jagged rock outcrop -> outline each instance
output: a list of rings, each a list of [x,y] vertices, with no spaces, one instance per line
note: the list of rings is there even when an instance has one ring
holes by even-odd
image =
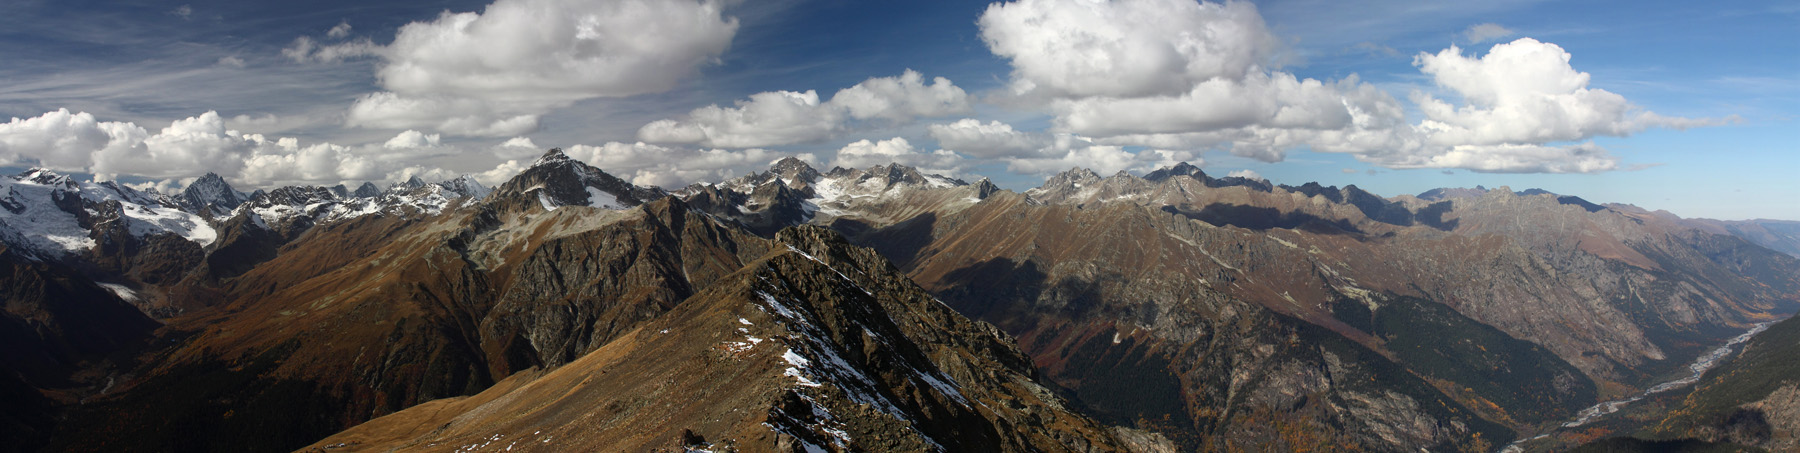
[[[186,211],[211,217],[224,216],[252,197],[237,191],[219,175],[209,172],[188,185],[178,199],[181,206]]]

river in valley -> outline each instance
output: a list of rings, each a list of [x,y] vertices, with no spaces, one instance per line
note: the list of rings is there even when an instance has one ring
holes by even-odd
[[[1733,338],[1725,344],[1697,358],[1688,368],[1690,372],[1678,378],[1655,385],[1641,393],[1626,398],[1602,402],[1589,407],[1577,413],[1575,418],[1548,432],[1529,438],[1513,442],[1500,450],[1501,453],[1521,453],[1525,443],[1544,438],[1562,429],[1575,428],[1616,412],[1629,405],[1652,395],[1684,387],[1695,383],[1709,370],[1733,353],[1737,347],[1772,326],[1777,321],[1769,321],[1757,324],[1751,329]]]

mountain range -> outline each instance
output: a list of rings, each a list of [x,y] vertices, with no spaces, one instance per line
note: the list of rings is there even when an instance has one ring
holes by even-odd
[[[670,190],[637,186],[552,149],[517,176],[490,190],[467,176],[434,184],[414,179],[389,187],[285,187],[245,194],[209,174],[174,196],[35,170],[0,179],[1,337],[11,346],[0,357],[0,429],[19,451],[731,450],[736,451],[1487,451],[1547,432],[1570,443],[1595,433],[1559,429],[1585,407],[1648,390],[1743,331],[1800,310],[1800,223],[1693,219],[1536,190],[1444,189],[1386,198],[1353,186],[1285,185],[1244,177],[1214,178],[1191,164],[1105,177],[1076,167],[1022,193],[893,164],[822,172],[794,157],[737,179]],[[1613,434],[1788,448],[1800,428],[1783,420],[1796,411],[1787,320],[1750,343],[1658,415],[1609,423]]]

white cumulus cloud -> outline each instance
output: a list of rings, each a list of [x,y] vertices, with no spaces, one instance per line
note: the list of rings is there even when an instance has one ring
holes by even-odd
[[[780,91],[756,93],[747,100],[737,101],[736,107],[706,106],[694,110],[681,120],[668,119],[651,122],[640,128],[638,135],[640,139],[648,142],[734,148],[769,146],[815,141],[830,137],[844,125],[844,112],[827,104],[822,104],[817,93],[811,90],[804,92]]]
[[[115,128],[103,127],[90,113],[72,113],[64,108],[35,117],[24,119],[13,117],[10,122],[0,125],[0,165],[29,165],[42,166],[60,170],[85,170],[92,161],[92,153],[110,144],[114,138]]]
[[[544,149],[540,147],[529,138],[520,136],[521,137],[513,137],[497,145],[492,150],[493,154],[504,159],[516,159],[534,156],[544,153]]]
[[[496,187],[506,182],[526,169],[530,167],[530,161],[522,162],[514,158],[498,165],[493,169],[472,175],[477,181],[489,187]]]
[[[0,126],[0,165],[38,166],[60,171],[93,173],[97,179],[108,180],[126,174],[170,181],[214,172],[247,187],[295,184],[327,184],[341,181],[380,179],[404,168],[408,161],[421,156],[454,151],[441,144],[438,135],[408,130],[382,143],[354,146],[320,143],[303,145],[293,137],[272,138],[228,129],[226,119],[212,111],[176,121],[154,133],[133,123],[100,121],[86,112],[73,113],[64,109],[27,119],[16,118]]]
[[[439,145],[441,141],[441,134],[427,134],[414,130],[406,130],[392,138],[383,144],[384,148],[399,150],[423,148],[435,147]]]
[[[832,103],[843,108],[850,116],[858,119],[883,118],[899,122],[905,122],[917,117],[934,117],[967,112],[971,109],[967,93],[945,77],[935,77],[929,85],[925,84],[921,73],[909,69],[897,77],[886,77],[872,78],[851,87],[838,91],[832,98]]]
[[[819,141],[833,136],[851,126],[851,120],[883,119],[898,123],[905,123],[921,117],[936,117],[968,112],[971,108],[967,93],[947,79],[937,76],[931,84],[925,84],[923,74],[908,69],[899,76],[870,78],[856,85],[839,91],[828,101],[822,100],[816,91],[777,91],[756,93],[730,107],[711,105],[693,110],[682,118],[657,120],[642,126],[637,137],[645,142],[732,148],[773,146]]]
[[[890,139],[875,141],[865,139],[850,143],[839,150],[831,164],[832,166],[848,168],[858,168],[895,163],[916,167],[930,173],[960,174],[963,158],[955,153],[947,150],[926,151],[914,148],[905,138],[896,137]]]
[[[1056,95],[1133,97],[1156,95],[1178,95],[1203,82],[1217,78],[1237,80],[1267,66],[1280,41],[1268,31],[1254,5],[1247,2],[1209,3],[1186,0],[1022,0],[991,5],[978,20],[982,37],[994,54],[1011,60],[1017,90],[1044,90]]]
[[[1306,79],[1272,68],[1281,49],[1254,6],[1246,2],[1211,3],[1182,0],[1019,0],[990,5],[978,22],[989,49],[1012,65],[1010,100],[1052,115],[1049,133],[1080,137],[1094,147],[1035,146],[1040,156],[1009,164],[1014,169],[1042,170],[1041,159],[1084,160],[1114,167],[1126,166],[1125,149],[1147,148],[1191,152],[1218,150],[1270,162],[1281,161],[1294,149],[1354,154],[1360,160],[1392,168],[1438,167],[1497,172],[1592,172],[1619,169],[1619,159],[1589,140],[1601,136],[1625,136],[1650,128],[1685,128],[1718,124],[1723,121],[1662,116],[1641,108],[1615,93],[1589,86],[1590,76],[1569,66],[1570,54],[1558,46],[1526,38],[1496,45],[1484,56],[1468,56],[1455,46],[1435,54],[1423,53],[1413,59],[1420,72],[1459,101],[1417,91],[1408,98],[1424,118],[1409,121],[1407,104],[1353,75],[1337,80]],[[945,147],[988,158],[1031,149],[1045,133],[1004,130],[974,120],[930,127],[930,131]],[[1513,31],[1495,24],[1481,24],[1464,31],[1469,42],[1482,42],[1513,35]]]
[[[302,147],[294,139],[281,139],[275,149],[265,150],[246,157],[243,171],[237,175],[239,180],[254,183],[281,181],[309,181],[322,183],[337,180],[361,180],[380,179],[384,173],[384,167],[368,156],[348,147],[325,143]]]
[[[1058,104],[1057,124],[1061,129],[1086,135],[1103,136],[1150,133],[1172,133],[1232,129],[1254,126],[1299,129],[1336,129],[1348,126],[1353,118],[1344,93],[1358,90],[1359,86],[1355,78],[1331,84],[1312,79],[1298,79],[1290,73],[1255,73],[1240,80],[1212,79],[1199,83],[1182,95],[1127,98],[1101,97],[1067,101]]]
[[[642,143],[609,142],[599,146],[575,145],[564,149],[565,154],[639,185],[657,186],[672,189],[703,181],[715,182],[746,173],[766,169],[771,162],[784,156],[777,152],[759,148],[741,150],[697,149]]]
[[[341,22],[327,31],[327,37],[334,39],[342,39],[349,36],[352,30],[352,26],[345,21],[339,21]]]
[[[1435,54],[1420,53],[1413,62],[1439,86],[1455,94],[1465,102],[1457,104],[1420,91],[1409,96],[1426,118],[1409,128],[1392,129],[1389,146],[1356,150],[1360,159],[1392,168],[1458,168],[1490,172],[1588,173],[1618,169],[1620,160],[1602,147],[1586,141],[1599,136],[1626,136],[1654,127],[1679,129],[1720,124],[1727,120],[1681,118],[1658,115],[1632,103],[1616,93],[1589,87],[1591,76],[1570,66],[1571,55],[1559,46],[1524,37],[1509,43],[1497,44],[1484,56],[1467,56],[1456,45]]]
[[[1256,171],[1248,169],[1241,169],[1232,171],[1227,174],[1228,177],[1238,177],[1255,180],[1267,181],[1267,179],[1263,177]]]
[[[500,103],[445,95],[405,96],[390,92],[378,92],[362,96],[351,107],[347,121],[350,126],[391,129],[425,128],[458,135],[500,137],[517,135],[536,130],[539,123],[541,103]]]
[[[1413,62],[1437,84],[1462,97],[1468,104],[1458,106],[1424,93],[1415,93],[1412,97],[1427,118],[1421,125],[1434,143],[1452,145],[1491,145],[1511,143],[1539,143],[1580,140],[1599,135],[1624,136],[1652,127],[1690,127],[1709,122],[1660,116],[1629,103],[1623,96],[1601,89],[1589,89],[1590,74],[1575,70],[1569,63],[1571,55],[1556,45],[1522,37],[1514,42],[1495,45],[1484,57],[1465,56],[1455,45],[1436,54],[1419,54]]]
[[[350,109],[347,125],[378,128],[427,128],[447,134],[473,136],[508,136],[534,130],[543,114],[584,99],[628,96],[666,91],[728,50],[739,22],[723,13],[727,2],[714,0],[624,0],[597,2],[572,0],[496,0],[481,12],[445,13],[433,20],[411,23],[400,28],[393,42],[382,47],[362,40],[322,46],[307,37],[299,38],[282,53],[295,61],[334,61],[357,56],[379,56],[376,77],[384,91],[360,97]],[[348,35],[348,24],[342,24],[327,35],[336,38]]]
[[[952,123],[942,124],[935,124],[928,126],[928,134],[938,141],[941,147],[979,158],[995,158],[1025,155],[1036,151],[1048,145],[1050,138],[1048,134],[1015,130],[1011,125],[997,121],[982,122],[972,118],[965,118]]]
[[[979,22],[990,51],[1011,61],[1014,92],[1018,99],[1033,99],[1053,115],[1053,132],[1079,134],[1106,146],[1128,146],[1195,151],[1218,149],[1267,161],[1281,161],[1289,149],[1310,143],[1310,138],[1353,135],[1377,124],[1404,123],[1403,117],[1380,118],[1376,115],[1405,115],[1392,96],[1352,76],[1336,81],[1304,79],[1270,68],[1280,45],[1253,5],[1246,2],[1209,3],[1180,0],[1022,0],[990,6]]]

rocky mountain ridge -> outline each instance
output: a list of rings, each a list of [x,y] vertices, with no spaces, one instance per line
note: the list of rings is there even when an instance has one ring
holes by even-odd
[[[962,318],[917,289],[871,251],[854,249],[824,230],[795,231],[780,242],[754,237],[668,197],[627,209],[574,205],[540,207],[541,188],[575,176],[594,180],[589,169],[550,161],[568,173],[528,170],[485,201],[432,216],[371,215],[316,225],[250,268],[214,284],[216,304],[172,319],[156,335],[159,348],[143,356],[127,380],[69,413],[49,442],[52,449],[260,450],[297,448],[337,431],[404,409],[444,398],[481,394],[482,389],[556,384],[612,351],[640,351],[648,364],[680,351],[708,351],[698,364],[718,369],[718,354],[736,346],[682,340],[635,346],[652,327],[668,324],[702,335],[736,335],[743,318],[775,330],[732,341],[765,345],[756,369],[762,379],[767,416],[728,426],[706,421],[755,406],[729,404],[647,440],[622,425],[564,427],[583,433],[545,447],[664,441],[683,431],[697,431],[713,442],[742,443],[752,450],[815,447],[829,450],[979,445],[1005,450],[1122,450],[1114,432],[1062,406],[1053,392],[1032,382],[1032,370],[1003,335]],[[709,318],[707,328],[669,319],[725,307],[741,312],[756,302],[767,315]],[[683,372],[674,387],[742,385],[704,372]],[[645,408],[614,413],[668,421],[667,413]],[[639,393],[612,393],[621,383],[666,381],[625,379],[601,386],[602,395],[631,396]],[[785,299],[781,304],[748,296],[758,291]],[[602,370],[628,376],[633,367],[617,365]],[[514,440],[529,433],[513,426],[503,435]],[[490,433],[492,419],[468,425]],[[282,426],[247,435],[250,426]],[[154,411],[164,415],[151,420],[134,416]],[[391,441],[419,441],[410,433]]]
[[[696,314],[774,306],[744,293],[780,291],[740,277],[788,268],[780,282],[825,285],[792,295],[834,315],[750,321],[779,330],[731,341],[752,346],[808,338],[806,325],[829,325],[817,342],[781,342],[814,365],[857,355],[841,372],[807,368],[766,353],[735,371],[767,385],[755,401],[735,399],[684,415],[692,426],[586,437],[653,447],[689,431],[704,441],[837,448],[942,444],[1104,450],[1156,437],[1106,424],[1158,432],[1189,450],[1344,448],[1372,450],[1483,449],[1531,432],[1605,396],[1631,392],[1741,326],[1792,311],[1800,297],[1797,261],[1717,229],[1661,214],[1538,191],[1461,190],[1384,198],[1353,187],[1275,185],[1259,178],[1214,178],[1186,163],[1139,176],[1070,170],[1023,194],[892,165],[821,172],[793,157],[735,180],[668,192],[633,185],[552,149],[521,174],[491,192],[468,178],[430,184],[415,180],[388,188],[288,187],[259,192],[219,213],[231,189],[210,186],[204,211],[183,211],[181,201],[108,183],[79,183],[43,170],[0,180],[0,233],[14,256],[60,278],[92,281],[74,292],[107,307],[133,307],[167,324],[104,346],[125,361],[86,358],[54,367],[30,364],[34,378],[0,378],[0,395],[32,415],[10,425],[62,449],[100,449],[134,445],[173,449],[291,449],[388,413],[404,423],[432,418],[406,408],[508,413],[567,422],[519,404],[542,392],[579,392],[608,402],[659,390],[579,383],[594,371],[672,382],[668,388],[719,388],[682,372],[729,362],[706,359],[671,368],[621,367],[627,357],[714,357],[710,340],[659,341],[645,326],[682,326],[697,336],[732,337],[740,326]],[[517,439],[524,426],[475,416],[449,432],[397,434],[391,420],[344,434],[371,445],[467,445],[501,427]],[[946,377],[1016,405],[975,410],[932,383]],[[919,428],[917,435],[869,428],[900,415],[924,426],[955,419],[988,435]],[[936,312],[892,336],[867,308],[871,296],[886,314]],[[1008,340],[968,351],[1018,348],[1011,357],[929,352],[990,336]],[[674,410],[637,401],[609,414],[621,420],[655,418]],[[699,421],[746,407],[771,408],[739,425]],[[1000,329],[916,330],[967,323],[943,306]],[[1017,375],[996,381],[968,371],[996,367]],[[824,226],[868,249],[837,245],[821,230]],[[245,436],[249,426],[285,426],[269,436]],[[54,328],[31,344],[65,342]],[[838,389],[807,394],[803,381]],[[155,410],[170,414],[160,421],[135,417]],[[856,322],[825,321],[854,311]]]
[[[1756,269],[1795,269],[1794,261],[1733,237],[1706,233],[1626,209],[1616,209],[1541,191],[1465,191],[1452,196],[1382,198],[1356,188],[1225,183],[1180,166],[1153,172],[1157,181],[1125,174],[1104,177],[1078,168],[1052,178],[1042,187],[1019,194],[998,193],[972,206],[916,209],[912,216],[893,216],[891,207],[842,210],[824,222],[893,258],[917,280],[965,313],[1000,325],[1016,335],[1057,383],[1073,388],[1085,403],[1121,419],[1169,417],[1194,449],[1241,448],[1258,437],[1229,431],[1242,424],[1230,414],[1271,410],[1281,402],[1202,399],[1201,395],[1249,392],[1234,379],[1205,384],[1226,358],[1182,352],[1220,341],[1255,341],[1218,323],[1244,312],[1270,311],[1278,324],[1305,331],[1313,326],[1375,352],[1367,367],[1408,366],[1433,389],[1408,394],[1411,401],[1444,397],[1510,430],[1417,430],[1405,435],[1357,435],[1331,428],[1369,415],[1329,408],[1319,413],[1274,409],[1278,419],[1363,448],[1492,442],[1580,409],[1599,395],[1622,393],[1701,351],[1695,345],[1718,341],[1748,323],[1795,309],[1796,274]],[[1185,409],[1123,400],[1086,370],[1107,366],[1111,351],[1130,344],[1134,350],[1161,363],[1138,372],[1169,376],[1165,400],[1187,401]],[[1472,337],[1466,352],[1413,342],[1383,329],[1382,322],[1419,323],[1426,319],[1466,336],[1474,325],[1497,330]],[[1326,401],[1356,401],[1359,391],[1328,380],[1311,388],[1281,382],[1261,387],[1283,393],[1322,391]],[[1496,360],[1537,377],[1479,378],[1483,361]],[[1509,351],[1471,362],[1436,363],[1435,356],[1481,355]],[[1392,376],[1383,380],[1389,391],[1419,387]],[[1541,385],[1537,401],[1517,397],[1517,388]],[[1254,368],[1300,365],[1277,360]]]
[[[945,451],[969,449],[985,451],[1121,451],[1127,448],[1100,426],[1068,413],[1051,391],[1032,382],[1033,372],[1021,354],[997,332],[962,318],[905,280],[874,253],[853,248],[823,229],[785,229],[768,253],[580,359],[550,371],[525,371],[465,400],[427,404],[378,419],[313,444],[315,448],[337,445],[348,451],[381,450],[404,445],[464,448],[491,445],[550,451],[591,448],[637,450],[657,448],[798,451]],[[609,380],[587,378],[605,372]]]

